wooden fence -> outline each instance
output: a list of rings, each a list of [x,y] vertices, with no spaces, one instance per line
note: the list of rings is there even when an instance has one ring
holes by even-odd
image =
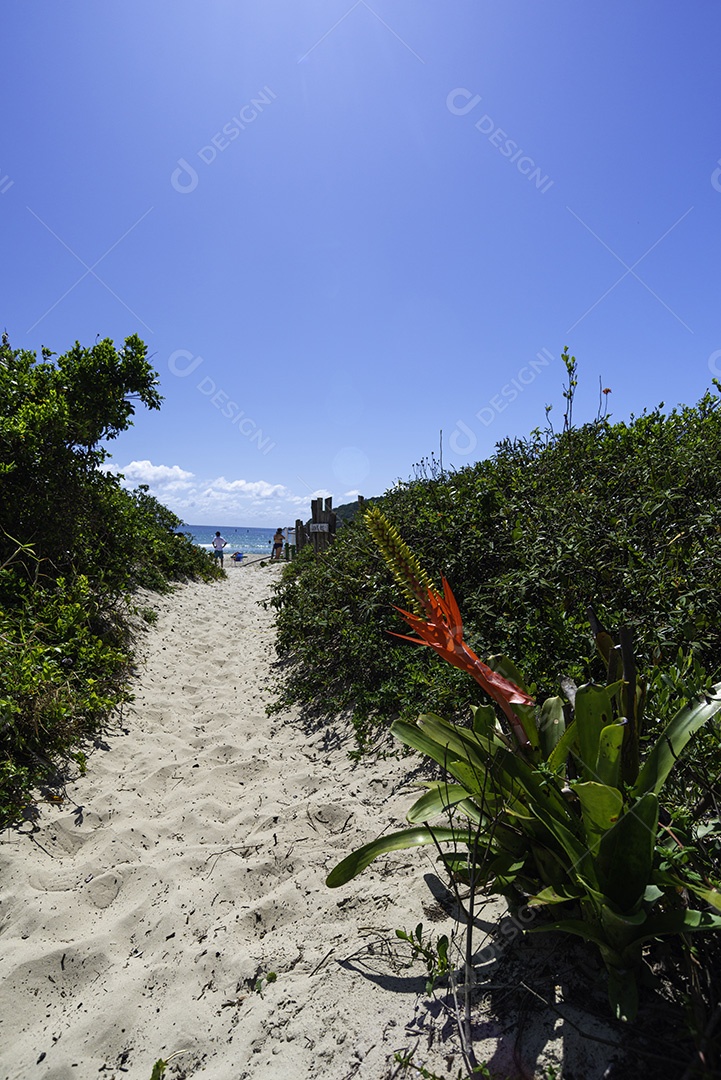
[[[308,544],[312,545],[315,553],[325,551],[335,539],[336,531],[336,516],[332,508],[332,498],[317,498],[311,501],[311,520],[305,525],[300,519],[296,519],[295,526],[295,547],[298,552]],[[363,496],[358,496],[359,513],[363,510],[364,500]]]
[[[336,532],[336,516],[332,509],[332,498],[323,499],[319,497],[311,501],[311,521],[306,525],[300,519],[296,520],[295,528],[296,548],[299,551],[308,544],[312,544],[316,553],[327,549],[334,540]]]

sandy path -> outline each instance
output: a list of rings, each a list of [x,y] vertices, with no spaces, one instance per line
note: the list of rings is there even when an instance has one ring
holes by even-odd
[[[0,833],[0,1079],[76,1080],[97,1075],[149,1080],[153,1062],[178,1050],[190,1051],[174,1060],[167,1075],[220,1079],[386,1077],[393,1071],[393,1050],[420,1045],[417,1059],[445,1072],[444,1048],[423,993],[423,968],[395,969],[381,942],[439,911],[422,876],[434,867],[416,854],[368,871],[356,882],[333,893],[324,886],[325,874],[346,852],[398,820],[415,795],[399,762],[351,767],[346,746],[330,746],[322,733],[307,737],[292,716],[266,718],[264,685],[272,656],[272,616],[258,605],[278,572],[277,567],[229,567],[227,581],[211,585],[190,584],[155,602],[160,616],[144,637],[134,700],[105,746],[92,754],[87,775],[71,785],[63,806],[44,805],[35,835]],[[339,963],[375,941],[376,954],[359,963]],[[272,970],[278,978],[255,993],[252,982]],[[451,929],[448,920],[433,924],[434,934]]]

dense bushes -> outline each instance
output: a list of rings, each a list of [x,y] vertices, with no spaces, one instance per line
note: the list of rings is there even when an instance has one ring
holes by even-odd
[[[683,1075],[716,1076],[721,1053],[716,1032],[719,995],[717,934],[691,945],[683,927],[717,928],[719,857],[721,853],[721,737],[716,704],[701,704],[721,677],[721,627],[718,595],[721,582],[721,412],[717,396],[708,394],[696,406],[649,413],[615,425],[603,416],[577,429],[570,425],[570,402],[563,433],[534,431],[527,440],[503,441],[492,459],[449,474],[434,466],[375,501],[431,576],[446,577],[460,606],[467,643],[481,658],[502,651],[537,683],[528,688],[541,706],[570,718],[570,702],[592,701],[597,687],[565,687],[564,700],[552,700],[564,675],[580,683],[606,683],[607,670],[595,646],[624,625],[628,656],[635,650],[639,668],[615,694],[634,684],[633,702],[646,700],[645,727],[630,725],[627,703],[616,727],[639,734],[641,762],[663,755],[670,769],[657,819],[656,793],[635,791],[619,778],[613,813],[623,801],[619,830],[599,853],[627,892],[634,879],[639,889],[626,908],[588,876],[588,859],[596,853],[581,825],[609,795],[599,768],[585,790],[582,755],[553,772],[551,756],[533,765],[493,743],[499,717],[489,708],[470,711],[484,700],[480,686],[432,652],[389,637],[386,631],[408,632],[390,605],[408,606],[360,516],[340,531],[335,543],[323,556],[307,551],[287,567],[271,601],[278,626],[275,711],[296,705],[319,723],[345,713],[353,720],[361,754],[388,728],[445,770],[409,813],[411,832],[389,833],[352,853],[332,871],[327,884],[340,885],[379,853],[424,842],[457,844],[441,861],[469,891],[465,940],[467,965],[472,966],[473,889],[510,884],[525,900],[544,885],[543,853],[555,875],[563,860],[581,882],[580,890],[537,895],[543,905],[563,899],[557,920],[533,928],[569,930],[599,944],[610,973],[609,993],[618,1015],[632,1016],[636,1006],[630,967],[643,959],[677,1039],[694,1038],[694,1062]],[[621,952],[612,951],[594,919],[627,931]],[[693,739],[685,746],[668,735],[704,710]],[[665,943],[648,943],[639,928],[658,900],[664,921],[645,925],[651,939],[671,932]],[[552,795],[560,817],[569,814],[580,838],[541,810]],[[539,848],[529,861],[517,845],[527,826]],[[455,804],[469,789],[474,795],[461,806],[475,827],[460,819]],[[645,864],[628,843],[634,825]],[[546,827],[562,838],[554,856]],[[529,721],[544,730],[542,709]],[[654,885],[638,880],[644,865]],[[474,742],[494,753],[474,755]],[[610,836],[616,817],[609,817],[604,835]],[[679,709],[675,728],[663,730]]]
[[[674,660],[680,650],[717,675],[721,661],[721,625],[718,619],[719,564],[718,547],[721,534],[721,414],[717,397],[708,393],[697,405],[663,413],[660,408],[622,424],[603,419],[559,433],[535,431],[528,439],[500,443],[493,458],[449,474],[438,472],[401,484],[376,501],[432,575],[448,577],[463,613],[468,642],[480,656],[502,651],[536,674],[540,698],[557,691],[560,675],[582,680],[601,676],[588,627],[588,605],[610,629],[627,624],[647,669],[662,658]],[[279,664],[277,709],[300,703],[311,714],[332,716],[349,709],[361,742],[372,737],[375,726],[429,707],[449,717],[465,711],[474,690],[424,651],[397,644],[383,630],[403,630],[390,605],[399,602],[398,592],[360,521],[344,526],[331,550],[320,559],[309,554],[289,566],[272,602],[277,611]]]
[[[181,521],[141,489],[129,494],[102,466],[107,455],[100,441],[114,438],[130,424],[136,399],[153,410],[160,406],[156,374],[145,358],[145,345],[134,336],[118,351],[108,339],[87,350],[78,345],[55,361],[46,349],[39,363],[33,353],[13,350],[4,335],[0,349],[0,821],[19,815],[33,785],[57,778],[58,768],[69,756],[83,767],[83,742],[125,695],[124,678],[131,657],[131,593],[139,587],[162,590],[174,579],[214,576],[219,572],[190,539],[176,534]]]

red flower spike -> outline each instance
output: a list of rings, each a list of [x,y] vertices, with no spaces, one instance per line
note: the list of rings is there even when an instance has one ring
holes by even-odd
[[[463,629],[460,611],[447,580],[442,577],[443,595],[428,589],[428,599],[424,604],[427,620],[396,607],[399,613],[418,636],[414,638],[394,633],[398,637],[416,644],[424,644],[430,646],[446,661],[470,674],[503,710],[512,726],[520,745],[526,745],[528,740],[518,719],[511,708],[511,704],[532,705],[535,699],[486,665],[463,640]]]

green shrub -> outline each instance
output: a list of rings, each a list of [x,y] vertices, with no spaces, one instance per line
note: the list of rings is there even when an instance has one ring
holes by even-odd
[[[53,780],[65,761],[84,767],[82,743],[96,732],[110,711],[126,697],[125,681],[132,650],[128,599],[137,588],[165,591],[173,581],[196,577],[207,580],[223,574],[187,536],[177,534],[181,521],[147,493],[147,486],[127,493],[118,477],[102,469],[107,453],[100,445],[129,427],[137,399],[152,410],[160,407],[156,373],[147,361],[145,344],[133,336],[118,351],[108,339],[86,350],[78,344],[57,360],[45,349],[39,363],[33,353],[13,350],[4,334],[0,348],[0,821],[17,818],[35,785]]]
[[[721,625],[717,617],[720,577],[717,551],[721,530],[721,418],[717,397],[707,394],[697,405],[663,413],[660,408],[621,424],[604,419],[559,433],[534,431],[528,439],[500,442],[493,458],[450,473],[438,473],[401,484],[373,502],[393,521],[419,559],[450,580],[463,610],[469,644],[480,654],[500,650],[523,658],[537,680],[540,698],[556,693],[561,675],[585,682],[603,676],[588,628],[587,606],[602,597],[597,614],[602,623],[628,626],[645,667],[674,661],[680,648],[714,676],[719,672]],[[389,608],[396,597],[392,578],[361,524],[355,521],[341,529],[333,546],[321,558],[307,552],[287,568],[272,600],[278,628],[277,710],[298,704],[317,718],[351,713],[361,745],[372,739],[375,726],[428,709],[452,718],[480,699],[454,672],[433,671],[427,657],[388,643],[385,631],[403,628]]]
[[[473,677],[493,703],[473,708],[472,728],[452,724],[434,714],[421,715],[414,725],[398,720],[392,726],[393,735],[443,768],[444,780],[432,782],[406,815],[412,828],[384,835],[348,855],[328,874],[328,887],[342,886],[385,852],[434,844],[452,880],[465,882],[471,893],[467,935],[470,943],[474,891],[479,888],[506,896],[513,908],[520,903],[558,910],[560,916],[532,930],[554,930],[576,935],[598,946],[608,972],[610,1003],[618,1019],[634,1019],[638,1006],[637,974],[643,965],[643,944],[655,938],[721,929],[721,891],[705,869],[696,869],[691,848],[659,819],[666,780],[692,737],[721,711],[721,683],[709,687],[690,703],[682,703],[643,758],[639,750],[648,687],[638,671],[627,629],[621,629],[619,643],[596,624],[595,643],[606,670],[606,685],[567,686],[568,700],[549,696],[538,710],[519,670],[502,656],[484,664],[464,640],[461,612],[445,578],[442,593],[433,587],[393,526],[375,508],[366,512],[365,521],[390,569],[418,613],[400,612],[416,637],[409,638]],[[693,909],[688,897],[705,906]]]

